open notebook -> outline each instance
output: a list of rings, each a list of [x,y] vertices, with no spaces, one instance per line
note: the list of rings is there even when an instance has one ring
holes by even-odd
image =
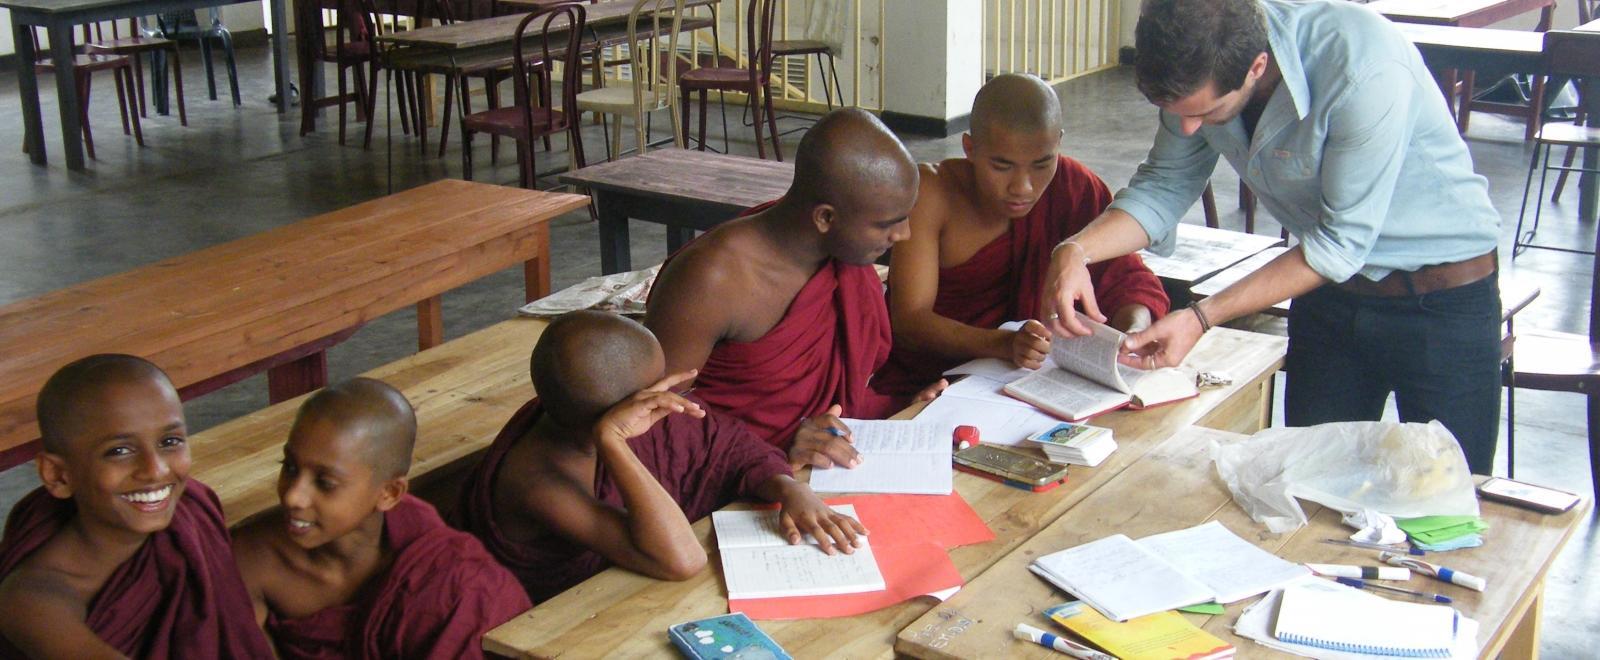
[[[1450,657],[1459,625],[1456,611],[1448,606],[1396,601],[1371,597],[1358,591],[1321,588],[1313,583],[1285,588],[1282,594],[1274,634],[1281,641],[1337,651],[1408,657]]]
[[[860,537],[860,545],[853,554],[826,555],[809,535],[802,544],[792,545],[781,535],[777,510],[713,512],[713,522],[730,600],[858,593],[885,590],[886,584],[866,537]],[[835,511],[859,520],[853,505],[833,505]]]
[[[1063,590],[1078,597],[1112,620],[1123,621],[1148,614],[1211,601],[1226,604],[1247,598],[1309,575],[1310,571],[1301,565],[1288,562],[1240,538],[1215,520],[1198,526],[1147,537],[1136,542],[1120,534],[1040,557],[1032,562],[1029,569]]]
[[[824,469],[813,469],[810,476],[810,485],[814,491],[830,493],[892,493],[934,495],[948,495],[953,489],[951,424],[919,420],[869,420],[843,419],[843,423],[850,428],[855,449],[861,454],[862,462],[854,468],[835,467]]]
[[[1178,368],[1166,368],[1147,371],[1123,366],[1116,360],[1127,336],[1107,325],[1097,323],[1080,313],[1077,318],[1093,330],[1092,335],[1072,338],[1056,338],[1051,341],[1050,357],[1054,367],[1048,365],[1005,386],[1005,393],[1070,421],[1079,421],[1126,406],[1144,408],[1193,397],[1198,394],[1193,372]]]

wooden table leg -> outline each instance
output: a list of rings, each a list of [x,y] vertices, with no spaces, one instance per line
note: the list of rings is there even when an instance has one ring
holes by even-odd
[[[610,203],[609,194],[601,191],[594,191],[598,208],[598,217],[602,274],[610,274],[632,270],[628,221],[626,215],[615,209],[618,205]]]
[[[695,238],[696,232],[693,228],[673,226],[669,225],[666,229],[667,250],[669,255],[674,253],[689,242]]]
[[[269,402],[275,404],[325,386],[327,382],[327,362],[326,351],[320,351],[267,370]]]
[[[546,254],[524,262],[525,296],[525,302],[532,302],[547,296],[551,293],[552,284],[549,260],[549,256]]]
[[[67,167],[71,170],[85,170],[84,150],[80,112],[80,101],[73,62],[75,58],[72,25],[57,20],[51,22],[48,28],[52,61],[55,69],[59,109]]]
[[[24,128],[24,148],[28,153],[31,162],[36,165],[47,165],[47,160],[43,140],[43,132],[41,108],[39,102],[37,78],[33,67],[36,56],[32,42],[31,27],[17,22],[13,19],[12,31],[17,65],[17,73]]]
[[[1534,660],[1538,659],[1540,630],[1542,614],[1543,586],[1542,580],[1535,588],[1534,598],[1520,621],[1516,625],[1501,652],[1501,657]]]
[[[290,81],[289,56],[287,42],[288,23],[284,0],[272,0],[269,4],[270,18],[272,22],[271,48],[274,60],[274,80],[277,97],[277,113],[286,114],[290,107],[289,91]]]
[[[425,350],[438,345],[443,342],[442,297],[437,295],[420,301],[417,305],[418,351]]]

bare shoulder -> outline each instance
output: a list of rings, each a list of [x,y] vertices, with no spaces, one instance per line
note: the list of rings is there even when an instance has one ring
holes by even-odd
[[[682,310],[710,313],[728,308],[716,303],[722,295],[704,295],[708,292],[731,293],[750,284],[749,265],[758,259],[755,255],[759,248],[754,229],[745,218],[726,223],[696,240],[677,254],[663,268],[652,290],[649,307],[655,308],[658,303]],[[647,314],[647,326],[655,315]]]
[[[0,633],[23,650],[38,650],[48,641],[38,635],[41,631],[70,629],[84,626],[89,603],[101,585],[89,585],[83,576],[75,575],[40,561],[37,553],[18,566],[0,582]],[[60,626],[62,621],[78,622],[77,626]]]
[[[253,523],[233,532],[232,550],[241,574],[252,590],[267,577],[279,573],[284,564],[278,545],[283,535],[277,524],[280,519],[274,516]]]
[[[950,159],[937,163],[924,163],[919,165],[919,192],[912,214],[912,222],[924,228],[935,228],[943,225],[961,199],[966,181],[970,180],[970,163],[964,159]]]

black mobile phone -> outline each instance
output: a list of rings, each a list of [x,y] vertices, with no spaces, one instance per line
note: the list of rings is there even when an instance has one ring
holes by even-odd
[[[1496,477],[1492,477],[1478,486],[1477,490],[1485,498],[1544,513],[1552,514],[1563,513],[1573,508],[1581,497],[1575,494],[1518,481]]]

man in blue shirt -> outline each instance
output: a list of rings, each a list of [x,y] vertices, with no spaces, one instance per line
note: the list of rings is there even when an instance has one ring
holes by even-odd
[[[1496,274],[1499,219],[1440,93],[1414,46],[1382,16],[1345,0],[1147,0],[1138,23],[1136,73],[1139,90],[1161,110],[1153,147],[1126,189],[1094,223],[1055,248],[1041,316],[1058,335],[1086,334],[1072,313],[1076,303],[1095,319],[1101,319],[1085,265],[1147,247],[1170,254],[1176,223],[1202,192],[1220,156],[1226,158],[1265,206],[1298,241],[1294,248],[1224,291],[1129,337],[1124,363],[1145,368],[1177,365],[1207,328],[1292,297],[1285,409],[1289,425],[1379,418],[1392,391],[1403,421],[1439,420],[1459,438],[1473,472],[1490,473],[1497,439],[1499,388],[1499,297]]]

